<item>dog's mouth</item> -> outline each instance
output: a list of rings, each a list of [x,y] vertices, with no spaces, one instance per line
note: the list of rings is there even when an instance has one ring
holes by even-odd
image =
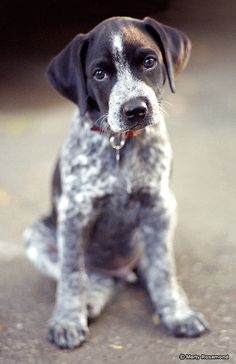
[[[127,130],[130,131],[140,130],[144,129],[147,125],[146,125],[143,123],[137,122],[137,123],[132,126],[133,127],[128,127]]]
[[[131,127],[130,125],[126,125],[119,130],[118,133],[133,132],[146,130],[145,129],[150,126],[154,126],[156,124],[152,121],[148,120],[146,121],[138,122],[134,124]]]

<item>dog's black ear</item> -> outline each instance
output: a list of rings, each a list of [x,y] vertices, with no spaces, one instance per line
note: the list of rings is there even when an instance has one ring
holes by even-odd
[[[82,116],[87,110],[87,102],[88,96],[86,84],[84,67],[85,55],[87,46],[87,42],[83,34],[79,34],[56,56],[52,60],[49,65],[47,73],[49,80],[59,93],[78,105]]]
[[[189,39],[183,32],[171,27],[162,24],[151,18],[147,17],[143,19],[146,28],[149,33],[154,39],[158,44],[161,50],[170,86],[172,92],[175,92],[175,86],[174,79],[184,68],[187,65],[191,51],[191,43]]]

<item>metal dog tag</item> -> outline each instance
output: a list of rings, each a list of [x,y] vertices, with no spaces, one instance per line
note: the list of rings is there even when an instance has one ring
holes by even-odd
[[[116,153],[116,159],[117,165],[119,164],[120,160],[120,150],[124,147],[126,140],[126,136],[124,134],[120,133],[121,134],[114,135],[110,137],[110,143],[113,149],[115,149]]]

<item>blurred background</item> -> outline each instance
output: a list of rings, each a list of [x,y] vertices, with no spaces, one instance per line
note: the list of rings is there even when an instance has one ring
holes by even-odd
[[[236,259],[236,215],[235,211],[236,179],[235,157],[236,135],[236,4],[234,0],[171,0],[121,1],[115,2],[86,0],[68,1],[29,2],[1,0],[0,6],[0,250],[0,363],[88,363],[179,363],[179,353],[229,354],[230,358],[227,362],[236,363],[235,339],[236,295],[235,285]],[[141,18],[148,15],[186,32],[193,44],[192,56],[188,67],[176,82],[177,92],[172,96],[166,86],[166,120],[174,151],[174,170],[172,184],[179,205],[179,222],[175,239],[175,251],[179,279],[187,292],[193,305],[205,313],[212,329],[211,333],[198,339],[173,339],[160,324],[155,328],[151,319],[151,308],[146,296],[138,285],[128,287],[107,310],[101,318],[91,326],[90,342],[81,349],[71,353],[57,350],[46,342],[46,323],[52,312],[55,292],[54,284],[34,270],[25,257],[22,239],[22,231],[49,208],[50,182],[53,166],[69,126],[74,107],[70,102],[62,98],[49,84],[45,76],[45,71],[50,58],[63,48],[76,33],[88,31],[101,20],[114,15],[123,15]]]

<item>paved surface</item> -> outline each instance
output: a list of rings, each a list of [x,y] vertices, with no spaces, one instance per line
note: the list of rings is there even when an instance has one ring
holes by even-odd
[[[179,205],[179,222],[175,242],[175,248],[179,278],[191,299],[192,304],[205,313],[210,323],[211,333],[198,339],[176,339],[171,337],[161,325],[155,327],[151,319],[151,308],[146,296],[139,286],[128,286],[97,322],[91,326],[89,341],[81,349],[71,352],[58,350],[45,341],[47,320],[53,308],[55,284],[37,273],[24,256],[21,235],[23,228],[48,209],[49,181],[54,161],[69,124],[72,106],[57,95],[43,79],[43,71],[47,61],[42,55],[42,60],[10,59],[2,64],[5,70],[0,89],[1,110],[0,115],[0,211],[1,219],[0,252],[0,364],[30,363],[39,364],[108,363],[167,364],[180,363],[179,353],[204,354],[229,354],[230,361],[210,361],[216,363],[236,363],[236,328],[235,324],[236,310],[235,275],[236,263],[236,219],[235,208],[236,180],[235,157],[236,133],[235,69],[236,55],[236,26],[235,21],[236,9],[231,0],[225,2],[218,0],[205,1],[178,1],[167,14],[162,14],[162,19],[185,30],[193,40],[193,53],[190,66],[177,83],[177,95],[168,95],[166,108],[168,112],[167,119],[175,155],[173,186]]]

